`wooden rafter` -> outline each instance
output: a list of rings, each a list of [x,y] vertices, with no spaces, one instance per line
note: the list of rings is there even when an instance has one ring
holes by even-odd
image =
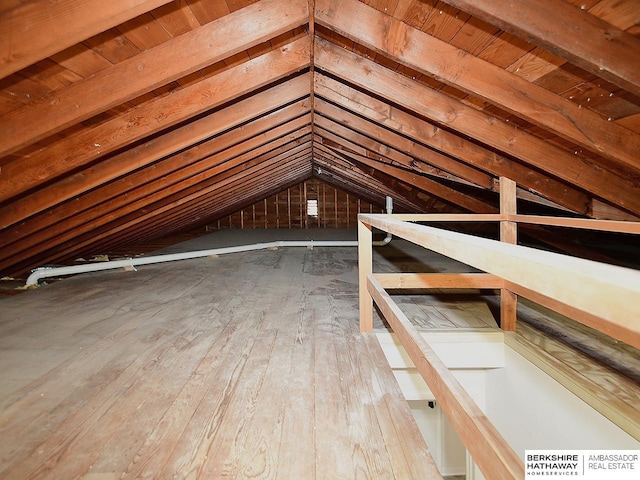
[[[91,0],[80,2],[52,2],[48,0],[37,0],[26,2],[19,2],[15,7],[0,12],[0,79],[23,68],[108,29],[160,6],[168,3],[172,0],[115,0],[107,2],[100,0]]]
[[[19,109],[13,111],[0,118],[3,127],[0,131],[0,157],[9,154],[20,148],[109,109],[200,69],[213,64],[305,23],[308,17],[307,0],[264,0],[139,54],[83,80],[73,83]]]
[[[244,147],[250,151],[239,155],[243,148],[237,146],[189,166],[182,168],[181,160],[170,159],[166,161],[166,170],[153,181],[141,184],[137,182],[138,177],[142,179],[149,175],[145,171],[135,174],[135,179],[125,179],[113,185],[109,185],[97,192],[90,192],[84,202],[86,210],[50,226],[44,225],[36,218],[31,227],[34,235],[21,237],[24,241],[9,243],[0,256],[0,268],[6,268],[17,254],[26,252],[31,256],[39,249],[48,249],[55,245],[72,240],[84,232],[94,231],[104,223],[149,209],[154,203],[162,202],[166,197],[174,197],[181,192],[188,192],[199,186],[208,185],[211,177],[219,179],[227,171],[259,164],[272,158],[283,158],[300,149],[299,145],[307,141],[311,128],[302,126],[309,121],[305,119],[302,125],[291,126],[289,135],[277,137],[266,143],[260,148]],[[56,211],[51,212],[51,216],[58,217],[69,213],[69,207],[63,203]],[[94,207],[90,208],[92,200],[98,202]],[[3,236],[11,238],[11,232],[6,232]],[[272,135],[282,135],[281,131]]]
[[[6,206],[0,208],[0,228],[7,228],[22,220],[118,178],[150,165],[164,157],[196,144],[261,115],[266,116],[263,122],[275,127],[278,121],[285,121],[308,111],[308,100],[301,100],[287,108],[285,112],[268,114],[272,110],[308,95],[306,76],[300,76],[252,96],[233,105],[190,123],[102,161],[98,164],[37,191]],[[251,127],[245,127],[239,131],[241,135],[251,135]],[[223,144],[216,143],[216,148],[224,148]],[[14,232],[17,239],[21,236]]]
[[[640,39],[589,13],[586,8],[580,8],[567,2],[558,2],[551,0],[531,0],[523,2],[513,2],[506,0],[443,0],[444,2],[541,47],[594,74],[607,80],[640,97]]]
[[[392,196],[400,207],[412,211],[418,209],[418,205],[414,204],[389,184],[385,184],[367,174],[350,162],[342,154],[337,154],[323,144],[321,138],[314,136],[314,176],[323,180],[343,190],[351,191],[364,197],[373,199],[379,205],[385,205],[385,196]]]
[[[331,120],[317,117],[315,122],[316,130],[322,133],[323,144],[331,146],[336,145],[341,145],[358,158],[371,159],[387,164],[401,167],[408,170],[423,174],[427,174],[433,177],[438,177],[472,186],[473,184],[435,168],[412,159],[408,159],[400,152],[367,138],[362,139],[362,136],[339,124]],[[384,153],[380,154],[381,149]]]
[[[404,182],[431,195],[439,198],[444,201],[455,205],[473,213],[494,213],[498,211],[496,207],[474,198],[448,186],[442,184],[432,179],[380,161],[359,155],[355,155],[349,150],[338,150],[348,157],[357,164],[363,164]],[[330,132],[318,130],[318,136],[329,135]]]
[[[514,157],[530,165],[545,171],[632,212],[640,214],[640,189],[627,179],[610,172],[604,172],[602,168],[583,158],[560,149],[509,124],[461,103],[445,95],[377,64],[369,60],[323,40],[317,38],[315,56],[316,64],[327,71],[393,102],[420,113],[438,123],[445,125]]]
[[[128,214],[110,221],[103,219],[97,227],[80,235],[75,235],[73,239],[54,248],[48,248],[42,254],[31,258],[41,263],[49,263],[69,258],[82,253],[96,249],[103,250],[108,243],[108,238],[125,232],[127,235],[139,228],[143,228],[146,222],[154,218],[164,223],[164,215],[177,209],[183,209],[183,214],[186,206],[203,198],[209,197],[213,192],[222,191],[228,186],[250,179],[254,181],[260,181],[260,173],[272,171],[275,179],[286,175],[287,170],[291,168],[291,163],[299,154],[304,160],[305,164],[309,163],[308,154],[310,150],[309,135],[305,143],[300,143],[299,146],[284,153],[265,160],[253,160],[243,165],[239,165],[212,176],[188,188],[171,192],[152,204],[145,202],[142,210],[138,209]],[[14,265],[11,269],[19,272],[25,264]]]
[[[635,152],[640,151],[640,136],[614,123],[608,122],[599,115],[501,68],[465,52],[435,37],[415,29],[356,0],[319,0],[316,4],[316,16],[318,22],[351,39],[421,73],[425,73],[464,91],[478,96],[506,110],[602,156],[640,172],[640,162]],[[634,40],[640,50],[640,41]],[[640,59],[640,54],[636,53],[636,59]]]
[[[226,142],[228,148],[214,154],[206,152],[206,148],[196,148],[194,152],[186,151],[158,162],[152,168],[139,170],[123,178],[91,191],[69,204],[64,203],[51,210],[43,218],[37,217],[0,232],[0,242],[6,246],[0,254],[0,263],[30,249],[47,247],[74,237],[85,230],[96,228],[101,222],[139,210],[165,196],[204,180],[208,177],[262,155],[283,152],[291,148],[291,143],[310,133],[308,114],[279,126],[273,126],[267,131],[239,143],[235,139],[238,132],[232,131],[215,139],[215,143],[223,148]],[[264,124],[268,123],[263,117],[255,122]]]
[[[610,5],[592,9],[607,22],[569,4],[557,5],[550,0],[528,2],[443,0],[475,16],[457,12],[454,7],[409,1],[386,5],[354,0],[268,0],[237,2],[204,2],[155,0],[59,2],[9,0],[0,10],[0,80],[5,75],[0,102],[0,269],[28,267],[84,252],[162,235],[236,208],[291,181],[316,176],[352,193],[381,203],[388,193],[404,211],[495,211],[496,177],[508,177],[529,193],[579,214],[603,218],[635,219],[640,213],[640,135],[622,127],[634,128],[640,84],[637,68],[640,41],[622,30],[633,25],[633,14],[627,6]],[[533,83],[511,72],[517,66],[549,74]],[[578,81],[586,88],[573,97],[593,100],[586,109],[566,99]],[[609,89],[578,66],[627,90],[607,97]],[[564,24],[594,41],[587,45],[562,29]],[[548,66],[561,66],[564,58],[574,66],[549,72]],[[487,31],[483,20],[510,32]],[[627,121],[606,122],[607,116]]]
[[[340,108],[320,99],[316,99],[316,112],[331,119],[335,124],[330,128],[334,133],[347,135],[356,143],[382,156],[389,157],[393,155],[393,159],[405,167],[418,171],[424,171],[449,177],[454,180],[461,179],[487,189],[493,189],[493,177],[483,172],[417,143],[355,115],[344,109]],[[322,125],[325,121],[321,118],[317,118],[315,124]],[[451,175],[446,175],[447,171]]]
[[[133,243],[146,241],[155,238],[163,237],[168,233],[186,228],[191,228],[196,224],[206,223],[219,215],[225,215],[224,210],[229,204],[235,212],[240,205],[249,204],[272,193],[275,184],[280,183],[275,181],[275,175],[287,185],[298,183],[310,177],[310,165],[307,158],[308,152],[292,160],[284,167],[278,167],[274,170],[257,174],[261,183],[253,185],[251,189],[243,189],[239,186],[253,178],[245,178],[239,175],[236,180],[223,189],[214,193],[196,199],[165,212],[160,216],[151,217],[139,228],[135,225],[120,234],[120,240],[116,237],[111,239],[103,248],[108,249],[111,245],[117,247],[125,240]]]
[[[398,132],[412,139],[497,177],[506,176],[515,180],[519,185],[556,202],[577,213],[588,214],[589,198],[585,193],[574,188],[567,183],[563,183],[554,178],[539,172],[459,136],[442,129],[437,126],[400,109],[393,105],[382,101],[326,76],[316,74],[316,94],[338,105],[344,110],[348,110]]]
[[[152,100],[94,128],[71,135],[30,157],[9,163],[1,170],[9,181],[0,183],[0,202],[53,179],[117,149],[220,105],[307,67],[309,60],[308,38],[294,41],[286,46],[255,58],[235,67],[169,95]]]
[[[170,230],[174,231],[194,227],[194,221],[189,219],[198,218],[196,224],[203,224],[242,208],[270,195],[282,188],[299,183],[310,177],[310,165],[308,161],[309,151],[297,158],[292,159],[284,166],[277,167],[269,172],[262,172],[251,177],[251,179],[240,176],[226,188],[219,192],[195,200],[164,213],[159,217],[155,217],[135,232],[127,231],[125,237],[128,238],[133,232],[132,241],[143,241],[166,236],[167,223]],[[252,184],[252,189],[245,189],[238,186],[254,178],[258,179],[260,183]],[[121,242],[115,241],[112,245],[116,246]],[[165,222],[165,218],[169,218],[169,222]]]
[[[413,194],[414,190],[411,186],[395,178],[382,173],[379,174],[372,169],[368,171],[357,165],[343,152],[322,144],[323,138],[317,135],[314,153],[316,162],[322,166],[324,175],[328,175],[326,171],[328,167],[331,173],[330,178],[337,179],[344,184],[359,191],[363,189],[380,193],[380,205],[384,204],[385,196],[392,196],[397,207],[412,212],[427,212],[431,210],[425,201]],[[412,190],[410,195],[396,187],[399,183]],[[338,185],[334,180],[334,184]]]

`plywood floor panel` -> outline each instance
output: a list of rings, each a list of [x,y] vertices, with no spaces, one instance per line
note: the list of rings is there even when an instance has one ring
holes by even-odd
[[[438,477],[416,424],[374,336],[358,334],[357,252],[353,248],[316,248],[252,252],[142,267],[136,272],[113,271],[79,276],[16,296],[0,297],[0,479],[230,478],[365,478],[378,479]],[[419,328],[458,329],[496,328],[492,312],[495,295],[478,296],[476,291],[433,291],[426,295],[408,291],[393,297]],[[395,239],[390,246],[375,250],[374,271],[464,272],[471,269]],[[172,251],[266,241],[261,232],[221,232],[173,247]],[[624,400],[620,384],[608,385],[607,374],[573,365]],[[584,361],[563,348],[555,356],[569,365]],[[317,230],[313,239],[322,240],[337,233]],[[308,236],[313,232],[286,232],[285,238]],[[375,326],[384,327],[378,316]]]
[[[315,404],[315,366],[314,362],[315,354],[315,312],[305,307],[308,296],[304,291],[299,300],[294,339],[290,347],[292,352],[288,375],[287,392],[285,396],[284,414],[281,440],[283,447],[278,459],[277,472],[288,472],[291,478],[313,478],[316,469],[315,428],[316,419]],[[307,420],[301,422],[301,418]]]
[[[142,267],[136,272],[104,272],[74,277],[42,288],[0,300],[0,477],[4,479],[225,478],[407,478],[406,472],[434,469],[422,438],[404,433],[418,431],[409,409],[398,390],[388,389],[395,381],[386,363],[375,365],[369,352],[373,347],[357,332],[357,258],[353,249],[297,248],[239,254]]]
[[[401,393],[399,385],[388,377],[383,369],[374,368],[374,374],[369,376],[370,386],[374,398],[383,397],[383,402],[377,401],[373,403],[378,417],[378,421],[385,440],[390,457],[395,478],[437,478],[439,474],[434,464],[429,461],[430,453],[426,450],[407,447],[414,442],[418,442],[421,434],[416,424],[410,422],[412,414],[404,409],[404,398]],[[385,366],[386,359],[375,336],[361,337],[359,343],[363,349],[361,358],[366,358],[376,366]],[[401,416],[402,421],[392,421],[395,415]],[[412,425],[409,427],[401,427],[401,425]]]

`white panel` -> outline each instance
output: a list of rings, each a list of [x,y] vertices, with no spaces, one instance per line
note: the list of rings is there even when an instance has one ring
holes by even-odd
[[[448,368],[468,369],[483,368],[497,368],[504,367],[504,339],[502,331],[492,331],[484,332],[464,331],[457,331],[422,332],[422,335],[427,341],[431,347]],[[415,366],[394,333],[375,333],[391,368],[406,368]]]
[[[508,347],[506,347],[509,368],[486,371],[487,381],[487,415],[516,452],[523,456],[526,449],[640,449],[640,443],[526,359]]]
[[[434,400],[435,398],[417,370],[414,368],[412,369],[393,369],[393,372],[404,396],[408,400],[426,400],[424,401]]]

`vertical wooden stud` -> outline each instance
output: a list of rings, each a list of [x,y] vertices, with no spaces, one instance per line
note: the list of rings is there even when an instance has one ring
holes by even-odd
[[[370,226],[358,220],[358,258],[359,280],[359,297],[360,333],[370,333],[373,329],[373,300],[367,289],[367,282],[368,276],[372,274],[372,230]]]
[[[333,217],[335,221],[336,227],[337,228],[341,227],[338,223],[338,189],[334,187],[333,192]]]
[[[299,189],[299,197],[298,195],[299,200],[298,204],[299,208],[299,228],[306,228],[306,184],[302,184]]]
[[[326,186],[323,182],[322,185],[322,218],[323,226],[326,230],[327,227],[326,208]]]
[[[290,189],[287,189],[287,204],[288,224],[288,228],[291,229],[292,227],[291,208],[291,194]]]
[[[517,319],[517,296],[512,292],[503,288],[500,293],[500,320],[502,329],[508,331],[515,331]],[[511,215],[517,214],[517,195],[516,182],[506,177],[500,177],[500,212],[502,216]],[[517,244],[517,223],[503,219],[500,223],[500,240],[507,243]]]
[[[301,201],[301,213],[303,220],[303,228],[307,229],[309,228],[308,207],[308,199],[307,182],[303,182],[303,189]]]
[[[255,229],[256,227],[256,206],[254,203],[252,206],[252,227],[250,228]]]
[[[346,218],[347,223],[346,227],[349,228],[350,226],[350,202],[350,197],[348,193],[347,192],[346,199]]]

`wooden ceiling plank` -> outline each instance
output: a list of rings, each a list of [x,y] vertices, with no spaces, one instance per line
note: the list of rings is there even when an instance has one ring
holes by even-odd
[[[315,61],[317,66],[349,82],[442,124],[551,174],[625,209],[640,214],[640,188],[626,179],[609,172],[583,158],[570,154],[508,124],[474,109],[407,78],[383,68],[368,60],[336,47],[321,39],[316,39]]]
[[[600,0],[594,5],[590,6],[583,2],[578,3],[583,9],[587,9],[589,13],[625,31],[632,29],[640,24],[640,19],[637,14],[640,10],[640,2],[637,0],[627,0],[623,2],[616,0]]]
[[[531,0],[523,2],[514,2],[507,0],[442,0],[445,2],[545,49],[590,72],[609,81],[640,97],[640,74],[638,70],[640,63],[640,40],[608,22],[568,3],[551,0]]]
[[[395,208],[401,210],[407,209],[406,203],[403,198],[390,188],[386,187],[387,191],[383,190],[384,185],[378,181],[376,185],[370,176],[366,182],[362,182],[354,178],[352,182],[343,177],[339,182],[334,179],[334,175],[340,175],[334,171],[334,165],[328,161],[322,152],[318,152],[316,143],[314,145],[313,178],[318,180],[346,193],[357,197],[382,209],[385,207],[386,196],[393,196]],[[317,173],[319,169],[321,173]]]
[[[154,215],[145,220],[132,225],[112,236],[107,243],[100,243],[101,252],[109,244],[117,246],[124,241],[129,242],[151,237],[159,233],[163,236],[170,232],[166,230],[189,228],[203,222],[202,217],[209,216],[212,212],[226,207],[226,203],[236,204],[245,201],[248,194],[250,199],[255,195],[263,195],[272,189],[272,185],[277,184],[281,179],[285,184],[290,184],[293,178],[298,183],[300,179],[310,175],[310,164],[305,158],[309,153],[301,153],[284,164],[279,166],[268,172],[262,172],[255,175],[267,185],[252,184],[250,189],[245,191],[244,195],[238,196],[237,186],[245,183],[247,179],[237,174],[235,180],[223,189],[203,195],[165,211],[160,215]]]
[[[437,3],[437,0],[427,0],[423,1],[409,0],[401,0],[392,12],[394,17],[401,19],[403,22],[416,28],[422,28]]]
[[[425,213],[433,212],[436,203],[442,206],[454,205],[450,203],[442,203],[436,196],[429,196],[425,202],[423,191],[391,176],[372,168],[367,169],[363,164],[356,166],[345,160],[341,154],[319,143],[318,148],[319,153],[317,164],[323,168],[323,178],[328,177],[334,180],[329,182],[337,186],[342,183],[341,188],[358,191],[359,187],[382,194],[379,204],[384,205],[386,196],[391,196],[394,200],[394,211],[399,211]]]
[[[448,173],[421,161],[404,154],[394,148],[360,134],[331,119],[320,116],[316,116],[314,125],[324,129],[329,140],[334,140],[340,138],[347,139],[352,146],[352,151],[364,157],[373,158],[387,164],[395,165],[413,171],[423,174],[445,178],[452,181],[469,185],[474,185],[473,183],[456,176]]]
[[[185,161],[184,152],[155,164],[151,168],[139,170],[115,182],[111,182],[80,197],[73,200],[71,204],[63,203],[41,215],[8,229],[0,230],[0,261],[16,256],[38,245],[49,247],[55,243],[71,239],[83,229],[96,227],[116,215],[123,215],[144,207],[138,201],[152,202],[157,198],[168,194],[175,184],[184,188],[222,170],[230,168],[266,152],[284,151],[291,148],[290,143],[310,133],[310,119],[307,115],[271,129],[264,135],[254,137],[212,156],[198,148],[198,156],[203,159],[197,163]],[[221,143],[225,143],[225,138],[215,138]]]
[[[212,0],[205,1],[201,0],[186,0],[188,6],[201,25],[203,25],[216,20],[229,14],[230,12],[228,7],[224,1]]]
[[[27,66],[57,53],[90,37],[170,2],[172,0],[111,0],[107,2],[100,0],[85,0],[81,2],[40,0],[32,0],[0,13],[0,79]]]
[[[187,4],[185,0],[175,0],[169,4],[156,9],[151,13],[169,34],[174,37],[187,33],[199,27],[200,25],[197,19]]]
[[[167,96],[158,98],[87,131],[72,135],[29,157],[6,165],[0,174],[8,180],[0,182],[0,201],[6,200],[90,162],[115,150],[208,110],[307,67],[309,63],[309,50],[308,39],[302,38],[284,47],[248,61],[243,64]]]
[[[116,27],[129,41],[142,51],[149,50],[169,41],[173,38],[151,14],[147,13],[130,20]]]
[[[318,0],[316,4],[317,22],[335,30],[341,34],[420,72],[434,77],[468,93],[478,96],[534,124],[547,129],[604,157],[640,172],[640,161],[635,153],[640,150],[640,136],[620,126],[607,121],[597,114],[513,74],[463,51],[443,41],[424,33],[373,9],[356,0]],[[636,40],[636,60],[633,71],[640,87],[637,65],[640,61],[640,40]]]
[[[112,63],[82,43],[80,43],[68,48],[61,52],[50,57],[52,61],[73,72],[83,78],[93,75],[102,70],[112,67]]]
[[[308,19],[307,0],[287,1],[285,9],[283,0],[265,0],[253,6],[236,12],[207,25],[159,45],[83,80],[75,82],[65,88],[56,90],[20,109],[9,112],[1,118],[4,128],[0,130],[0,156],[10,154],[22,147],[60,131],[65,128],[194,72],[245,50],[305,23]]]
[[[471,17],[465,24],[451,41],[451,44],[459,48],[477,56],[493,39],[499,32],[499,28],[493,28],[476,17]]]
[[[385,205],[387,195],[393,197],[396,209],[400,208],[410,212],[426,212],[425,205],[420,205],[393,186],[392,182],[383,182],[344,159],[343,155],[320,142],[316,142],[314,157],[314,161],[322,170],[322,174],[313,173],[318,177],[338,187],[335,178],[344,184],[340,188],[357,192],[363,191],[363,194],[373,194],[378,196],[379,205]]]
[[[424,144],[482,170],[496,177],[505,176],[514,180],[521,186],[554,201],[575,212],[583,214],[588,213],[589,198],[584,192],[576,190],[568,185],[529,168],[452,133],[446,131],[389,104],[374,98],[326,76],[316,74],[315,79],[316,95],[327,99],[350,111],[383,125]]]
[[[112,28],[87,39],[83,43],[95,52],[113,64],[123,62],[141,53],[141,50],[116,28]]]
[[[535,82],[539,85],[536,81],[553,71],[566,64],[565,60],[539,47],[536,47],[525,54],[517,60],[508,66],[505,70],[517,76],[525,79],[529,82]]]
[[[379,160],[358,155],[354,155],[350,151],[346,150],[331,148],[335,152],[339,152],[348,157],[357,164],[362,164],[373,168],[400,180],[439,198],[474,213],[494,213],[499,210],[493,206],[469,196],[429,178],[416,174],[395,166],[387,164]],[[322,138],[331,133],[331,132],[318,128],[316,133]],[[351,147],[343,141],[342,145],[348,149]]]
[[[500,32],[486,45],[482,49],[478,56],[502,68],[506,68],[528,53],[532,49],[532,45],[528,43],[524,40],[506,32]]]
[[[239,201],[259,189],[264,187],[266,182],[271,185],[278,185],[282,177],[286,178],[292,171],[301,170],[311,173],[311,144],[309,143],[306,148],[289,157],[283,162],[266,166],[260,167],[260,172],[256,171],[250,175],[242,176],[235,175],[228,185],[221,191],[217,192],[211,197],[211,201],[217,203],[216,208],[224,209],[227,208],[237,211]]]
[[[298,147],[266,160],[251,160],[248,165],[240,165],[224,171],[182,190],[177,188],[170,191],[165,190],[161,198],[150,204],[144,199],[138,202],[137,207],[132,212],[120,217],[107,219],[103,218],[90,228],[82,227],[83,234],[78,232],[72,235],[71,239],[64,244],[54,247],[40,248],[44,255],[39,257],[40,261],[46,263],[82,253],[88,245],[100,243],[106,236],[132,228],[149,217],[161,215],[176,207],[187,203],[221,188],[240,178],[250,178],[264,170],[279,164],[286,166],[287,162],[299,152],[310,148],[310,136],[307,134],[306,143],[301,138],[301,143]],[[3,262],[0,266],[0,271],[15,269],[15,265],[7,265]],[[38,254],[31,251],[24,258],[35,258]]]
[[[396,195],[404,200],[404,208],[408,211],[423,212],[425,206],[411,190],[422,192],[405,183],[372,168],[366,168],[362,163],[358,164],[352,159],[357,159],[358,155],[352,152],[351,145],[344,139],[340,143],[329,140],[330,132],[322,130],[322,136],[316,136],[316,153],[318,157],[331,162],[334,168],[341,172],[347,172],[349,177],[361,179],[360,183],[382,195],[382,205],[385,201],[384,197],[389,195],[396,199]],[[398,188],[398,184],[402,184],[403,188]],[[350,156],[346,155],[345,151],[350,152]],[[377,173],[384,179],[378,178]]]
[[[63,89],[72,84],[81,80],[82,77],[69,70],[49,59],[45,59],[33,65],[27,67],[20,72],[20,76],[28,77],[32,81],[37,83],[40,88],[45,88],[47,91],[52,90]],[[35,102],[28,104],[32,106]],[[5,127],[9,128],[10,126]]]
[[[0,208],[0,229],[6,229],[40,212],[44,211],[106,183],[152,164],[158,160],[200,142],[213,137],[227,130],[249,121],[255,117],[263,116],[265,124],[275,120],[283,121],[308,111],[308,100],[299,100],[288,107],[269,114],[270,111],[294,101],[308,94],[308,76],[304,75],[288,81],[177,129],[134,148],[125,151],[51,185],[39,189],[27,196]],[[250,130],[252,126],[246,126],[243,130]]]
[[[352,114],[347,110],[333,105],[321,99],[316,99],[316,111],[324,116],[329,118],[335,122],[339,128],[348,128],[379,141],[380,148],[374,150],[381,155],[386,155],[384,145],[389,145],[394,149],[407,154],[408,161],[401,163],[407,168],[419,171],[423,168],[441,170],[443,176],[447,171],[454,180],[464,179],[463,180],[487,189],[493,189],[494,185],[493,177],[483,172],[415,142],[362,118]],[[421,162],[428,164],[422,166]],[[417,158],[420,162],[415,162]]]
[[[449,43],[457,35],[471,15],[461,12],[451,6],[438,2],[420,30],[428,34],[438,38]]]
[[[408,172],[395,166],[388,165],[372,160],[366,160],[360,159],[359,162],[400,180],[428,193],[429,195],[437,197],[444,202],[453,204],[465,210],[475,213],[496,213],[500,210],[494,206],[470,196],[448,186],[441,184],[434,180]]]

